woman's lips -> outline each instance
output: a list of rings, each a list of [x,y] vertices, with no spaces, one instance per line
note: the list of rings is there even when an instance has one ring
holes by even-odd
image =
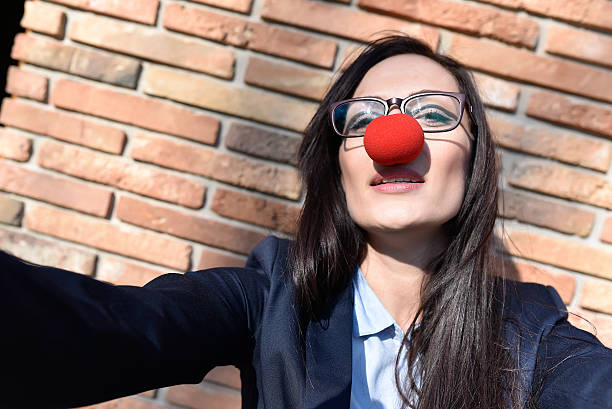
[[[399,193],[412,191],[421,187],[424,182],[400,182],[398,183],[388,183],[376,185],[372,186],[372,189],[379,192],[388,193]]]
[[[420,175],[418,173],[406,170],[394,170],[392,171],[388,171],[377,173],[371,180],[370,185],[374,191],[389,193],[399,193],[412,191],[421,187],[424,182],[424,178]]]
[[[405,169],[390,169],[385,171],[376,173],[370,182],[371,187],[378,192],[393,193],[409,192],[421,187],[425,181],[422,176],[415,172]]]

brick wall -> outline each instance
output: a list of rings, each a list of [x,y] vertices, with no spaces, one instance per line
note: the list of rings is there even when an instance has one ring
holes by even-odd
[[[610,167],[612,128],[612,2],[605,0],[341,0],[331,1],[297,0],[50,0],[25,2],[24,33],[16,36],[11,56],[20,63],[8,71],[7,92],[12,96],[2,101],[0,140],[0,247],[34,262],[59,266],[115,283],[142,284],[163,272],[242,264],[251,248],[268,233],[291,235],[300,204],[301,190],[294,159],[302,131],[338,67],[359,45],[381,30],[398,30],[420,38],[472,68],[483,93],[503,157],[504,219],[507,248],[522,279],[555,285],[570,309],[592,322],[601,340],[612,347],[612,187]],[[95,406],[99,408],[237,408],[240,404],[236,371],[220,367],[202,385],[173,387]],[[588,322],[575,318],[575,323],[593,331]]]

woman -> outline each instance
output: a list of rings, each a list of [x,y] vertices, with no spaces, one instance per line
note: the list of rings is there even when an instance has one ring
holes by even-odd
[[[82,405],[172,384],[198,382],[214,365],[234,365],[241,369],[243,408],[523,408],[609,408],[611,400],[612,356],[594,337],[567,324],[563,303],[552,288],[499,280],[490,248],[497,207],[497,169],[494,148],[482,105],[469,74],[453,60],[436,54],[421,42],[405,37],[390,37],[372,43],[341,75],[325,98],[306,131],[299,159],[307,194],[295,242],[268,237],[252,252],[245,269],[224,268],[192,273],[163,275],[142,288],[117,287],[56,269],[34,267],[2,252],[3,319],[3,390],[0,397],[12,407],[62,407]],[[34,397],[28,390],[33,377],[44,380]]]

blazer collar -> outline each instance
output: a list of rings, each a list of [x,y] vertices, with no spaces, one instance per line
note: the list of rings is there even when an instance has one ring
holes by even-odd
[[[349,284],[345,290],[340,294],[327,317],[318,322],[310,322],[307,328],[306,337],[306,385],[305,400],[307,409],[334,409],[349,408],[350,402],[352,367],[352,336],[353,314],[353,286]]]

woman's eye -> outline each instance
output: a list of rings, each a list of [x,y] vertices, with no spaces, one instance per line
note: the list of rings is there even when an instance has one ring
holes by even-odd
[[[364,129],[370,122],[376,118],[376,116],[372,115],[359,115],[361,116],[357,117],[350,121],[347,127],[348,130],[353,131]]]
[[[415,115],[413,115],[415,119],[420,122],[423,121],[426,125],[430,126],[434,126],[438,125],[440,126],[447,125],[455,120],[441,110],[432,108],[427,109],[419,112]]]
[[[374,118],[372,117],[363,117],[359,119],[357,123],[355,123],[354,128],[355,128],[359,129],[367,126]]]

